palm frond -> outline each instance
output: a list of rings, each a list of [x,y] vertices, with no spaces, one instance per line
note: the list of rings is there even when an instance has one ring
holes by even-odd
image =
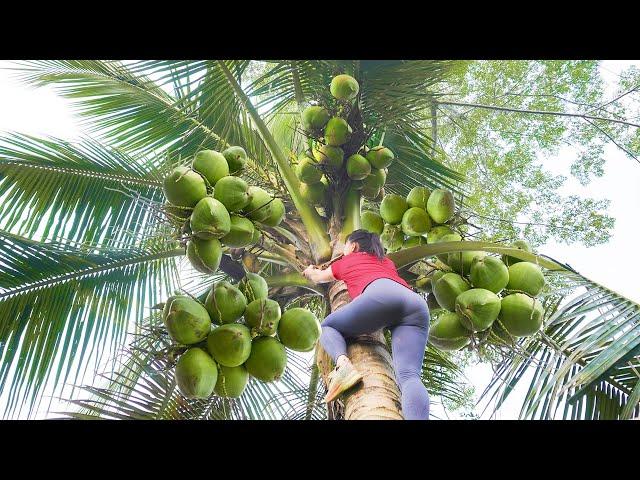
[[[183,250],[166,244],[146,249],[112,250],[108,252],[90,253],[70,246],[53,243],[39,243],[0,230],[0,263],[3,273],[0,277],[0,390],[6,401],[5,417],[19,412],[25,407],[31,414],[43,398],[39,394],[46,385],[58,390],[70,377],[75,382],[84,378],[89,359],[93,358],[100,362],[106,352],[115,352],[124,339],[126,328],[131,314],[138,319],[143,318],[145,309],[157,302],[160,295],[172,288],[176,275],[171,258],[183,254]]]
[[[154,227],[155,222],[145,205],[151,202],[158,203],[163,200],[160,175],[155,169],[144,166],[141,160],[87,138],[77,145],[55,138],[40,138],[14,133],[0,136],[0,228],[34,239],[59,239],[63,237],[70,241],[107,247],[126,248],[139,243]]]

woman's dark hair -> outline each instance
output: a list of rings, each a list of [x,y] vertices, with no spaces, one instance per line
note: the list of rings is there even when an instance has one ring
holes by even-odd
[[[384,259],[385,253],[379,235],[363,229],[359,229],[354,231],[347,237],[347,241],[359,244],[359,251],[366,252],[375,255],[380,260]]]

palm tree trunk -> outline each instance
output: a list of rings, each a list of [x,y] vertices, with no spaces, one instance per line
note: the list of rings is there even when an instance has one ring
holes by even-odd
[[[400,392],[395,378],[391,356],[387,348],[385,339],[382,331],[378,331],[371,334],[359,336],[348,343],[347,352],[349,358],[354,366],[363,376],[363,382],[345,397],[343,402],[339,400],[329,405],[328,410],[329,419],[364,420],[402,420],[400,397]],[[337,280],[329,289],[327,293],[327,300],[333,312],[345,305],[351,301],[345,283]],[[317,349],[317,364],[324,383],[328,386],[328,375],[333,367],[333,361],[319,343]],[[337,241],[334,247],[334,257],[341,252],[343,243]],[[338,238],[332,234],[330,230],[331,238]]]

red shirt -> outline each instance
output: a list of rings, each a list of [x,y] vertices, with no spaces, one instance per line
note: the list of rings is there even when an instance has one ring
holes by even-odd
[[[356,252],[346,255],[334,263],[330,266],[334,277],[339,280],[343,280],[347,285],[349,296],[353,299],[360,295],[367,286],[373,281],[380,278],[387,278],[395,281],[410,289],[406,281],[399,276],[395,265],[389,258],[385,257],[380,261],[375,255],[365,252]]]

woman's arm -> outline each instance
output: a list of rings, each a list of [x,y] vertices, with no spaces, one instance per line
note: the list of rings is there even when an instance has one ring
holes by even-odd
[[[325,283],[337,280],[333,275],[331,268],[328,268],[324,270],[320,270],[313,265],[309,265],[302,273],[306,278],[315,283]]]

